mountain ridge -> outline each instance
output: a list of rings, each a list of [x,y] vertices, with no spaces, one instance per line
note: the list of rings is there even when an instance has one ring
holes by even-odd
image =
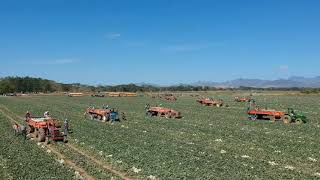
[[[237,88],[241,86],[248,87],[264,88],[273,87],[285,88],[296,87],[302,88],[304,87],[315,88],[319,88],[320,86],[320,76],[312,77],[309,78],[300,76],[293,76],[286,79],[280,78],[282,79],[270,80],[240,78],[232,80],[222,82],[204,81],[200,81],[193,83],[189,85],[198,86],[220,87],[231,88]]]

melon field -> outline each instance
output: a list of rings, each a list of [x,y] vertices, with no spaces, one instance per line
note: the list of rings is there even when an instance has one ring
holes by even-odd
[[[273,94],[264,93],[253,96],[259,106],[285,111],[289,106],[302,112],[307,116],[308,122],[302,125],[286,124],[264,120],[256,121],[249,121],[246,112],[247,104],[233,101],[235,94],[231,92],[211,92],[203,95],[223,99],[230,107],[212,107],[202,106],[196,102],[196,98],[185,94],[178,96],[178,101],[172,102],[147,96],[131,97],[106,97],[102,98],[94,97],[38,96],[16,97],[0,97],[0,176],[6,179],[40,179],[44,178],[63,179],[83,178],[92,179],[238,179],[315,179],[320,178],[320,96],[307,95]],[[68,119],[73,132],[68,138],[69,142],[65,144],[59,142],[43,146],[32,140],[23,141],[22,137],[15,137],[11,131],[11,125],[14,120],[23,123],[22,117],[28,109],[33,115],[41,116],[45,111],[50,111],[52,116],[61,120]],[[126,114],[127,121],[111,123],[106,123],[85,119],[83,115],[86,108],[93,104],[100,106],[105,103]],[[172,108],[182,113],[183,119],[170,119],[146,116],[144,108],[146,103]],[[48,153],[49,149],[57,153]]]

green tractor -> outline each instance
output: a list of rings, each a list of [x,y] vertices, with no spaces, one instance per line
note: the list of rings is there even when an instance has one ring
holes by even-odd
[[[303,113],[297,112],[292,108],[288,108],[288,112],[284,115],[283,120],[284,123],[286,124],[293,123],[300,124],[305,123],[307,122],[307,118],[306,117]]]

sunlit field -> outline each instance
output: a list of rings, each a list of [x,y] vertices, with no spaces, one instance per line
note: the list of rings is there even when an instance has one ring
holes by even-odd
[[[247,104],[234,102],[233,98],[236,94],[229,92],[212,93],[201,95],[223,99],[229,107],[212,107],[202,106],[196,102],[196,98],[186,94],[178,94],[177,101],[171,102],[147,96],[131,97],[77,97],[55,96],[5,97],[0,97],[0,124],[1,139],[0,143],[1,151],[11,149],[0,157],[0,176],[5,177],[13,177],[13,179],[30,176],[28,171],[32,172],[34,168],[51,169],[42,173],[44,177],[53,177],[61,178],[60,173],[67,177],[76,175],[66,165],[60,164],[55,156],[49,153],[34,141],[28,140],[24,142],[22,137],[14,137],[11,131],[10,117],[22,123],[21,118],[28,109],[34,115],[42,115],[44,111],[50,111],[53,116],[63,121],[65,118],[69,119],[73,132],[68,138],[70,144],[132,179],[237,179],[241,178],[258,179],[283,179],[288,178],[307,179],[320,177],[320,131],[319,108],[320,96],[312,96],[276,94],[257,94],[253,96],[257,103],[262,107],[266,107],[285,111],[289,106],[307,115],[308,122],[302,125],[284,124],[280,121],[273,123],[267,120],[249,121],[246,112]],[[99,179],[107,179],[113,177],[121,178],[115,173],[108,171],[99,164],[86,157],[63,143],[55,143],[50,145],[93,177]],[[83,115],[86,108],[93,104],[99,106],[106,104],[126,114],[127,120],[111,124],[85,119]],[[182,113],[183,119],[170,119],[146,116],[144,108],[146,103],[172,108]],[[16,168],[23,169],[23,174],[15,174]],[[21,162],[14,156],[18,156],[24,167],[15,166]],[[40,160],[34,161],[33,156],[40,156]]]

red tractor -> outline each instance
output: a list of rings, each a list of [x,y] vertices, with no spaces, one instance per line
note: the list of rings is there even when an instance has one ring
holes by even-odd
[[[26,119],[26,121],[30,129],[29,128],[29,132],[33,134],[33,137],[37,139],[39,142],[43,142],[47,141],[48,144],[51,141],[60,141],[67,142],[66,137],[66,133],[65,135],[63,131],[62,133],[61,125],[59,121],[59,120],[49,117],[44,118],[42,117],[30,117]]]
[[[147,105],[145,106],[146,114],[147,115],[151,117],[156,116],[170,118],[174,118],[178,119],[182,118],[181,113],[172,109],[168,108],[160,107],[152,107],[149,105]]]
[[[235,101],[238,102],[249,102],[250,100],[250,98],[242,97],[235,97]]]
[[[199,99],[196,101],[205,106],[214,106],[219,107],[223,106],[223,102],[224,103],[222,99],[216,100],[215,100],[211,98],[201,98],[203,99]]]
[[[118,113],[112,109],[111,110],[108,106],[104,106],[101,108],[97,108],[91,107],[87,108],[84,114],[85,117],[89,117],[92,120],[96,119],[101,121],[104,122],[111,120],[112,122],[118,120],[119,120]]]

